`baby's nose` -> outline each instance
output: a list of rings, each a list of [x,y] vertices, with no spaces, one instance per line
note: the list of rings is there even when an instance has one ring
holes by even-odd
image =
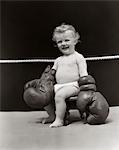
[[[64,41],[63,40],[62,45],[66,45],[66,42]]]

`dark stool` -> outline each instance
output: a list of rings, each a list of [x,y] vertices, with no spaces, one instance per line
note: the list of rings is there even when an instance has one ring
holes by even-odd
[[[77,109],[76,103],[77,99],[77,96],[72,96],[74,97],[71,97],[67,99],[66,100],[67,110],[73,109]]]
[[[67,99],[66,98],[66,103],[67,107],[65,116],[64,120],[64,124],[65,126],[71,123],[72,121],[70,119],[70,114],[69,110],[73,109],[77,109],[78,110],[76,103],[77,101],[77,97],[79,96],[73,96],[71,97]],[[80,111],[79,113],[79,118],[80,116]]]

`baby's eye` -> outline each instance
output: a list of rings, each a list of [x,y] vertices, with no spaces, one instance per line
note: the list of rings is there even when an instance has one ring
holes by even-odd
[[[65,39],[65,42],[71,41],[69,39]]]
[[[57,41],[57,45],[58,44],[62,43],[62,41]]]

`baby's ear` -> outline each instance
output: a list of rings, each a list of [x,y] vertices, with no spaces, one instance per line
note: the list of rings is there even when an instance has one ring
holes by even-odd
[[[54,40],[53,42],[53,46],[56,47],[57,47],[57,44]]]
[[[78,43],[78,39],[76,38],[75,37],[74,44],[76,45]]]
[[[75,34],[75,44],[76,44],[81,41],[79,40],[80,38],[80,36],[78,32]]]

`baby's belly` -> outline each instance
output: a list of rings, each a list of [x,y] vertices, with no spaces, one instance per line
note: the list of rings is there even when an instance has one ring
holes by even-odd
[[[61,70],[57,70],[56,75],[56,79],[57,83],[62,84],[63,83],[67,83],[77,81],[79,80],[79,76],[78,71],[74,70],[75,69],[68,70],[64,69],[66,70],[61,69],[63,70],[59,69]]]

